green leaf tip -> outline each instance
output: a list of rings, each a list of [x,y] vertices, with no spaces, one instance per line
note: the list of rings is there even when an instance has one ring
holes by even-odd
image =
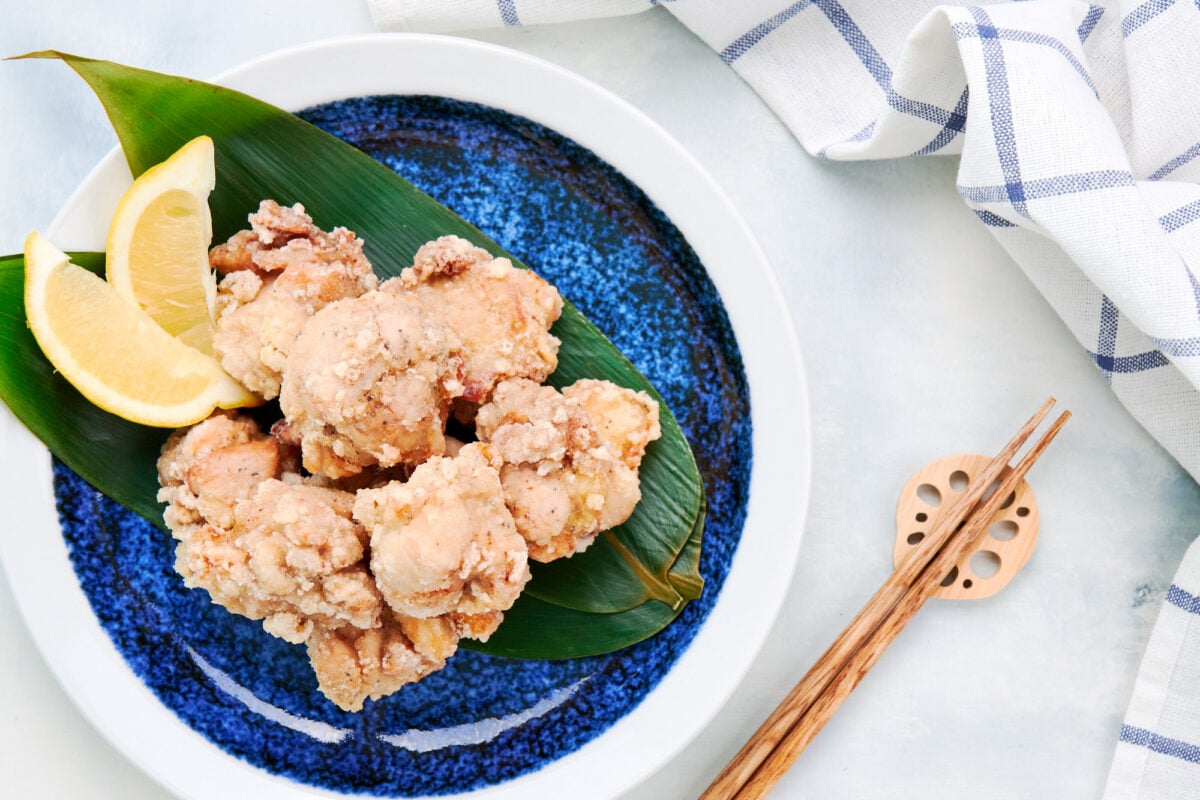
[[[68,62],[74,61],[85,62],[93,62],[97,60],[95,59],[79,56],[52,49],[47,50],[33,51],[18,55],[6,57],[4,60],[47,59],[59,59]]]

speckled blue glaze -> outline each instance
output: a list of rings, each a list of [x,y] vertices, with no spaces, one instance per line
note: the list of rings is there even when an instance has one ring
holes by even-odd
[[[135,673],[181,719],[224,750],[272,773],[326,789],[381,796],[437,795],[495,784],[537,768],[582,746],[636,706],[650,692],[689,644],[717,600],[744,522],[751,456],[748,392],[737,346],[717,293],[684,237],[638,188],[588,150],[526,119],[487,107],[432,97],[376,97],[342,101],[307,110],[300,115],[364,150],[466,218],[554,284],[584,311],[652,381],[675,412],[695,452],[708,491],[709,513],[701,562],[707,588],[663,633],[615,654],[560,662],[506,660],[460,651],[444,670],[354,714],[342,712],[320,696],[303,648],[269,637],[259,625],[211,604],[205,592],[185,589],[173,569],[173,543],[165,534],[96,492],[61,464],[54,466],[60,516],[75,570],[99,620]],[[415,730],[435,730],[524,712],[571,691],[558,705],[481,743],[415,753],[379,738]],[[342,739],[330,743],[272,721],[211,679],[215,669],[265,703],[303,720],[318,721]]]

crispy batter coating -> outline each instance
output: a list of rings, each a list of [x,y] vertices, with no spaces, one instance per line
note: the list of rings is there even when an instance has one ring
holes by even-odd
[[[658,404],[644,391],[633,391],[604,380],[582,379],[563,389],[563,397],[578,401],[586,410],[591,427],[615,456],[632,469],[639,467],[648,444],[661,436]]]
[[[306,641],[314,622],[345,623],[363,628],[378,626],[382,602],[364,562],[366,532],[350,518],[354,497],[346,492],[280,480],[282,459],[278,441],[261,433],[250,419],[219,414],[170,438],[159,461],[160,499],[170,503],[164,517],[177,541],[176,568],[189,587],[206,588],[214,602],[252,619],[263,619],[266,631],[292,642]]]
[[[377,287],[377,278],[362,251],[362,242],[351,232],[341,227],[327,233],[318,229],[299,204],[288,209],[266,199],[255,214],[250,215],[251,230],[239,233],[210,252],[210,263],[225,275],[218,286],[218,306],[214,347],[224,369],[249,389],[269,400],[279,394],[281,373],[294,340],[310,317],[319,309],[337,300],[356,297]]]
[[[455,457],[436,457],[417,467],[407,483],[394,482],[377,489],[359,491],[353,515],[371,534],[371,569],[387,604],[399,615],[423,619],[439,617],[451,620],[459,634],[485,640],[500,623],[504,611],[511,607],[529,578],[526,543],[517,531],[502,495],[499,473],[488,461],[484,446],[477,443],[463,447]]]
[[[223,275],[240,270],[258,270],[268,271],[285,266],[272,260],[283,246],[293,239],[312,236],[316,228],[300,203],[288,208],[272,200],[264,200],[257,211],[248,216],[251,229],[238,232],[225,243],[212,247],[209,258],[211,266]]]
[[[388,467],[402,463],[417,463],[445,451],[444,431],[450,400],[461,393],[456,339],[434,318],[426,314],[412,299],[378,291],[332,304],[315,314],[295,341],[283,375],[280,403],[293,435],[299,439],[306,469],[335,479],[353,475],[370,466]]]
[[[530,270],[518,269],[506,258],[494,259],[485,251],[456,236],[444,236],[419,248],[412,266],[381,286],[384,291],[413,294],[427,312],[439,316],[461,341],[463,358],[463,400],[476,404],[486,401],[497,383],[509,377],[524,377],[540,382],[556,369],[559,340],[548,332],[561,313],[563,301],[555,288]]]
[[[627,390],[585,386],[576,391],[596,403],[598,409],[615,408],[625,417],[609,425],[594,425],[582,400],[524,379],[511,379],[497,385],[491,402],[481,407],[476,418],[476,433],[503,465],[500,470],[503,493],[519,532],[527,540],[531,559],[547,562],[585,550],[599,532],[619,525],[629,517],[641,495],[636,466],[628,464],[617,453],[637,454],[638,461],[647,441],[658,436],[657,405]],[[599,431],[612,438],[608,442]]]
[[[317,625],[308,640],[308,653],[322,694],[345,711],[360,711],[367,698],[379,699],[444,667],[446,661],[457,649],[458,637],[449,623],[439,618],[417,620],[398,617],[385,611],[382,627],[365,631],[351,626],[331,627]]]
[[[165,443],[157,466],[160,485],[158,500],[168,504],[163,517],[172,532],[208,522],[224,527],[233,525],[233,510],[237,502],[252,495],[260,481],[279,476],[282,470],[282,456],[277,442],[263,435],[254,420],[229,412],[219,411],[197,425],[175,431]]]

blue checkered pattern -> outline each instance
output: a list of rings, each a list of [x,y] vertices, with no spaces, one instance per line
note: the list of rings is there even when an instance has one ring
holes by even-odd
[[[760,93],[812,155],[835,160],[962,154],[956,188],[964,201],[1042,290],[1116,395],[1193,476],[1200,477],[1200,283],[1200,143],[1200,0],[1109,0],[1103,3],[1044,0],[937,8],[935,0],[674,0],[668,8]],[[1105,800],[1200,798],[1200,545],[1193,546],[1179,570],[1153,634],[1117,749]],[[638,11],[658,3],[646,0],[458,0],[441,13],[467,28],[486,18],[511,25]],[[432,20],[439,0],[370,0],[390,18],[411,8]]]
[[[1128,725],[1123,725],[1119,741],[1144,748],[1152,752],[1187,761],[1196,764],[1200,764],[1200,747],[1183,741],[1166,737],[1149,730]]]
[[[1200,569],[1200,554],[1194,546],[1186,557],[1179,574],[1169,589],[1150,641],[1120,736],[1105,798],[1187,798],[1200,796],[1200,737],[1196,737],[1196,721],[1200,716],[1200,585],[1194,580]]]

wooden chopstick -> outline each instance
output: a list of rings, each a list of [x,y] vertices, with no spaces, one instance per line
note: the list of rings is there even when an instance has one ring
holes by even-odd
[[[920,547],[913,549],[861,611],[706,790],[700,800],[750,800],[768,792],[856,686],[903,627],[936,590],[949,571],[980,542],[989,520],[1013,491],[1070,415],[1064,412],[980,507],[980,501],[1011,459],[1045,417],[1054,402],[1053,397],[1040,408],[939,519]]]
[[[846,662],[886,617],[969,512],[979,501],[1007,464],[1046,416],[1055,401],[1051,398],[1035,413],[948,509],[918,547],[913,549],[815,664],[712,783],[701,800],[727,799],[747,781],[783,737],[800,719]]]

